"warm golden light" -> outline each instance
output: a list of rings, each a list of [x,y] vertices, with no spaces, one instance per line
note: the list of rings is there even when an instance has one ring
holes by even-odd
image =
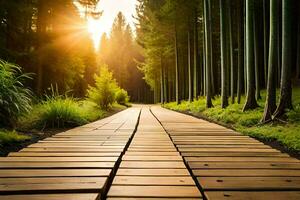
[[[135,7],[137,3],[137,0],[100,0],[96,8],[97,11],[103,11],[102,15],[99,19],[95,19],[91,17],[87,17],[87,27],[93,41],[95,49],[98,50],[102,34],[105,33],[108,35],[110,34],[111,28],[115,18],[117,16],[118,12],[122,12],[125,17],[127,21],[131,26],[134,29],[133,15],[135,15]],[[85,8],[83,7],[75,0],[74,3],[80,12],[83,18],[84,16],[85,18],[84,14]]]

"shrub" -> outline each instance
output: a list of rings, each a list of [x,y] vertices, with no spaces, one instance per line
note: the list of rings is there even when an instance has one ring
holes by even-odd
[[[31,99],[32,93],[29,89],[24,86],[24,81],[31,79],[31,74],[22,73],[21,67],[17,66],[17,65],[0,60],[0,124],[7,126],[14,126],[17,119],[20,114],[27,112],[31,109]]]
[[[115,94],[117,90],[118,87],[116,81],[113,77],[112,73],[109,71],[107,66],[102,66],[100,70],[100,75],[95,75],[95,87],[90,86],[88,91],[88,95],[87,95],[89,100],[97,104],[101,109],[108,110],[109,108],[115,100]]]
[[[128,95],[127,91],[123,90],[125,89],[118,88],[117,93],[116,91],[116,96],[115,98],[118,104],[123,105],[127,105],[129,103],[129,99],[130,97]]]

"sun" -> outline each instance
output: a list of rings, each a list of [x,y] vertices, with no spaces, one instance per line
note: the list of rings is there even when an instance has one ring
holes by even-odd
[[[94,46],[96,51],[100,50],[99,49],[99,46],[101,38],[102,35],[105,31],[102,24],[99,19],[89,18],[88,17],[87,26],[88,32],[89,32],[93,41]]]
[[[94,18],[90,16],[85,16],[85,8],[77,1],[79,0],[73,0],[74,5],[76,6],[81,16],[81,17],[86,18],[87,22],[87,27],[88,31],[91,36],[96,51],[100,50],[99,49],[101,38],[104,33],[108,35],[110,35],[111,30],[114,20],[118,13],[118,12],[122,12],[124,15],[127,21],[134,30],[134,21],[133,23],[134,18],[131,16],[135,15],[135,9],[137,2],[137,0],[100,0],[96,7],[96,11],[100,11],[101,12],[103,11],[102,15],[98,18]]]

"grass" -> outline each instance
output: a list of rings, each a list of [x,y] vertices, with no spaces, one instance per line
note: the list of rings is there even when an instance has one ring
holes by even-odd
[[[295,88],[293,91],[293,100],[294,110],[288,111],[286,122],[282,123],[275,122],[263,125],[259,123],[262,117],[265,99],[265,91],[261,91],[262,99],[258,101],[259,107],[250,111],[242,112],[243,105],[245,100],[243,96],[241,104],[234,103],[229,105],[226,109],[222,109],[220,105],[221,103],[220,97],[216,97],[213,101],[214,108],[205,109],[205,98],[201,97],[199,99],[192,102],[183,101],[178,105],[173,102],[165,104],[164,107],[170,109],[183,112],[188,112],[194,115],[206,118],[220,123],[224,125],[229,126],[242,133],[266,141],[277,141],[285,147],[292,151],[300,152],[300,88]]]
[[[0,145],[2,144],[6,144],[22,142],[30,139],[30,137],[22,134],[17,133],[16,131],[0,130]]]
[[[81,101],[71,98],[52,98],[54,99],[49,99],[38,104],[33,107],[32,111],[28,114],[20,118],[18,125],[18,129],[23,130],[31,130],[36,129],[40,130],[46,128],[70,128],[83,125],[88,123],[105,117],[116,110],[121,110],[125,108],[125,106],[114,104],[111,110],[106,111],[99,108],[95,103],[85,100]]]

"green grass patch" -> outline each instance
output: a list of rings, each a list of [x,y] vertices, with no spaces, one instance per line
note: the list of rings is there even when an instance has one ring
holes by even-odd
[[[265,99],[265,91],[261,91],[262,99],[258,100],[259,107],[253,110],[242,112],[243,107],[245,99],[243,96],[241,104],[234,103],[229,105],[226,109],[222,109],[220,105],[221,103],[220,97],[216,97],[213,101],[214,108],[206,109],[205,104],[205,97],[200,97],[192,102],[184,101],[178,105],[173,102],[162,105],[166,108],[178,111],[190,112],[192,114],[204,117],[211,120],[216,121],[220,123],[231,127],[235,129],[240,132],[262,140],[271,141],[278,141],[287,148],[294,151],[300,151],[300,88],[295,88],[293,91],[293,100],[294,110],[288,111],[287,114],[287,120],[285,123],[281,123],[275,122],[276,123],[261,125],[260,121],[263,115]]]
[[[59,98],[49,99],[42,102],[34,106],[30,113],[20,118],[18,125],[18,129],[25,130],[37,129],[52,128],[66,128],[80,126],[107,116],[110,111],[105,111],[99,108],[95,103],[88,101],[78,101],[75,99],[67,97],[68,98]]]
[[[15,131],[0,130],[0,144],[4,144],[15,143],[22,142],[26,140],[29,140],[30,138],[31,137],[21,134],[20,134]]]

